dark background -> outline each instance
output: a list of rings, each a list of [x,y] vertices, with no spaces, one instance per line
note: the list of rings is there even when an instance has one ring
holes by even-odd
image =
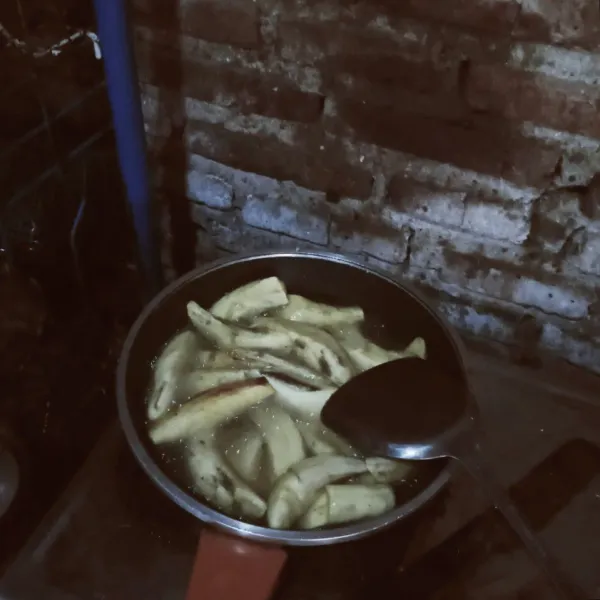
[[[0,573],[84,459],[115,410],[112,395],[115,359],[124,333],[139,307],[131,230],[117,162],[102,61],[95,58],[93,44],[86,36],[65,45],[57,56],[43,51],[80,30],[95,30],[92,1],[56,0],[5,0],[0,7],[0,279],[0,446],[9,446],[22,463],[22,486],[13,508],[0,521]]]

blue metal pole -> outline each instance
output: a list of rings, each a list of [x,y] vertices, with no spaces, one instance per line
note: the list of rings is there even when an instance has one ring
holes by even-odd
[[[102,51],[107,88],[112,111],[119,162],[137,238],[140,262],[143,268],[148,296],[154,295],[161,287],[160,257],[156,236],[146,155],[145,134],[129,25],[126,0],[94,0],[98,35]]]

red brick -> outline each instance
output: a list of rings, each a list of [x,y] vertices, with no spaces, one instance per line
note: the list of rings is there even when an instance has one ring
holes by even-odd
[[[582,215],[591,220],[600,220],[600,174],[596,173],[592,178],[586,190],[580,195],[580,208]]]
[[[510,30],[519,12],[519,2],[515,0],[446,0],[442,3],[438,0],[409,0],[407,4],[415,16],[458,25],[464,27],[496,33],[500,30]],[[403,3],[394,2],[394,0],[379,0],[383,5],[396,6]]]
[[[466,59],[481,62],[504,62],[510,55],[513,42],[507,35],[499,35],[497,31],[484,36],[471,34],[463,29],[452,26],[441,26],[437,23],[407,18],[394,19],[389,22],[392,33],[388,29],[364,26],[379,16],[369,3],[353,7],[352,16],[342,20],[320,19],[316,13],[311,20],[281,20],[278,25],[276,42],[278,51],[285,59],[311,65],[331,57],[346,57],[350,60],[368,61],[374,56],[390,57],[423,63],[430,59],[437,69],[446,68]]]
[[[532,265],[517,266],[504,261],[486,259],[477,254],[468,255],[445,248],[444,253],[444,266],[441,270],[446,274],[454,272],[454,281],[459,280],[461,286],[476,292],[503,299],[525,306],[537,308],[549,314],[555,314],[568,318],[581,318],[586,315],[588,305],[593,296],[590,286],[566,279],[565,277],[537,269]]]
[[[336,22],[290,21],[281,23],[278,29],[279,50],[286,59],[317,66],[323,74],[324,91],[330,95],[346,97],[356,100],[386,104],[427,115],[456,118],[465,116],[467,107],[458,89],[467,59],[490,60],[504,60],[509,52],[509,44],[472,36],[465,36],[448,28],[415,26],[414,36],[408,24],[415,23],[409,20],[398,26],[408,34],[405,39],[392,38],[385,30],[374,30],[356,25],[341,25]]]
[[[422,116],[400,110],[388,105],[367,105],[349,100],[338,101],[338,117],[351,127],[358,139],[371,143],[490,175],[505,177],[516,184],[537,186],[544,185],[555,167],[559,156],[559,151],[546,146],[541,142],[524,138],[510,122],[497,119],[474,118],[463,121],[454,122]]]
[[[439,222],[445,225],[461,226],[463,220],[465,209],[464,201],[467,194],[464,192],[439,189],[417,182],[406,177],[404,173],[397,173],[390,181],[388,187],[388,202],[391,208],[421,217],[434,222]]]
[[[458,91],[459,67],[458,62],[438,66],[433,61],[422,61],[408,60],[396,54],[377,53],[359,56],[348,54],[326,58],[320,66],[323,74],[325,91],[330,95],[391,105],[408,109],[417,107],[421,114],[441,115],[451,117],[458,117],[465,114],[466,106]]]
[[[451,60],[467,60],[475,62],[495,62],[502,63],[508,60],[513,52],[514,40],[507,36],[507,31],[499,30],[487,32],[483,36],[478,32],[472,32],[456,26],[439,26],[432,24],[426,39],[430,50],[430,54],[438,59]]]
[[[516,0],[446,0],[442,2],[438,0],[370,0],[366,3],[355,0],[336,0],[335,5],[340,4],[354,12],[358,11],[394,17],[412,17],[429,20],[439,23],[448,23],[471,29],[487,31],[494,33],[501,31],[510,31],[519,13],[520,2]],[[322,0],[307,0],[307,4],[323,4]]]
[[[518,71],[499,65],[477,65],[470,69],[467,87],[467,99],[470,106],[475,109],[522,121],[530,121],[556,129],[598,137],[600,133],[600,121],[598,117],[598,107],[600,103],[600,90],[578,83],[542,75]]]
[[[394,228],[381,222],[377,215],[367,213],[359,215],[337,214],[332,218],[330,234],[332,246],[348,253],[362,254],[376,258],[390,264],[400,264],[406,259],[411,235],[411,231],[408,227]]]
[[[212,42],[222,43],[245,48],[256,48],[260,46],[259,20],[256,2],[247,2],[243,0],[188,0],[180,4],[161,0],[134,0],[134,17],[137,24],[169,30],[173,30]]]
[[[356,24],[342,24],[335,21],[289,21],[283,20],[278,24],[276,46],[279,53],[287,59],[305,63],[312,63],[325,57],[339,55],[346,53],[356,55],[362,52],[375,53],[391,53],[403,50],[409,56],[419,56],[421,52],[419,40],[408,40],[402,44],[392,39],[383,31],[367,30],[362,21]]]
[[[245,114],[253,113],[275,118],[308,123],[319,119],[323,109],[323,96],[316,94],[303,92],[281,77],[268,76],[255,71],[241,70],[224,65],[205,62],[185,61],[182,65],[180,59],[167,52],[159,50],[157,46],[138,44],[136,53],[140,81],[177,90],[182,89],[185,96],[212,103],[222,104],[225,99],[225,105]]]
[[[542,2],[531,0],[522,0],[522,8],[513,33],[515,37],[560,44],[580,46],[596,50],[600,39],[600,7],[597,0],[546,0]]]
[[[372,177],[369,172],[351,164],[347,159],[343,144],[339,141],[327,136],[319,129],[314,129],[307,126],[299,126],[295,133],[293,147],[272,137],[228,131],[224,126],[195,121],[189,124],[191,150],[195,153],[238,169],[271,177],[280,180],[290,180],[304,187],[315,190],[320,190],[334,194],[359,198],[369,198],[372,186]]]
[[[437,65],[432,62],[409,60],[397,54],[387,53],[374,53],[359,55],[346,53],[325,60],[321,66],[328,81],[335,82],[346,76],[367,80],[369,84],[382,87],[394,93],[399,88],[407,88],[417,92],[434,93],[441,91],[455,91],[458,83],[458,65],[454,64],[446,65]]]

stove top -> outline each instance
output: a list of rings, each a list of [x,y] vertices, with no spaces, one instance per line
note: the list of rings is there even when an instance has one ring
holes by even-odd
[[[15,561],[0,586],[0,598],[15,600],[119,600],[123,599],[182,600],[202,524],[163,497],[136,464],[116,423],[107,431],[75,479]],[[273,600],[365,600],[370,597],[423,599],[497,600],[506,599],[551,600],[553,596],[537,569],[529,562],[515,536],[466,475],[458,475],[449,487],[427,506],[392,529],[362,541],[335,546],[290,550],[289,559]],[[475,388],[479,388],[483,417],[488,431],[486,447],[502,481],[511,486],[512,496],[537,533],[544,539],[562,568],[582,590],[583,598],[600,597],[600,574],[596,566],[600,550],[600,407],[497,371],[479,367],[472,372]]]
[[[116,425],[108,431],[62,500],[46,518],[32,542],[25,548],[6,578],[4,597],[22,600],[29,598],[76,598],[83,600],[128,600],[139,598],[167,600],[183,598],[202,524],[177,507],[158,491],[136,464],[119,429]],[[406,551],[415,523],[407,521],[382,534],[355,543],[309,549],[292,549],[285,576],[276,598],[283,600],[312,598],[341,599],[356,598],[357,590],[367,583],[393,571]],[[425,511],[436,510],[433,502]]]
[[[12,339],[9,362],[3,359],[0,374],[2,397],[0,404],[0,455],[12,457],[17,469],[16,483],[16,495],[0,516],[0,576],[22,544],[26,542],[36,525],[57,499],[80,467],[107,425],[115,416],[115,403],[111,393],[114,383],[115,350],[120,346],[119,336],[111,322],[101,319],[90,311],[81,310],[69,319],[55,320],[47,324],[44,333],[32,339]],[[0,467],[0,494],[7,481],[5,460]]]

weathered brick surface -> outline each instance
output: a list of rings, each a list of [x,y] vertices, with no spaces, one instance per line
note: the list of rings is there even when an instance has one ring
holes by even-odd
[[[329,86],[334,89],[338,88],[353,94],[355,90],[352,85],[348,86],[349,78],[363,83],[362,87],[356,84],[356,88],[374,87],[372,98],[379,95],[394,94],[406,89],[425,94],[434,94],[447,92],[457,94],[458,82],[458,67],[457,63],[445,64],[436,64],[432,61],[410,60],[400,55],[392,53],[376,53],[371,52],[360,55],[345,53],[325,58],[320,65]],[[367,94],[369,90],[363,89],[363,94]]]
[[[323,91],[334,98],[377,105],[382,103],[409,114],[414,113],[452,119],[460,119],[468,116],[468,109],[459,92],[459,62],[440,64],[427,60],[409,60],[396,54],[386,53],[368,53],[360,56],[346,53],[324,59],[320,66],[323,76]]]
[[[441,3],[434,0],[410,0],[406,3],[397,3],[390,0],[377,0],[391,11],[398,10],[402,11],[402,8],[396,8],[400,4],[407,4],[411,13],[415,16],[453,24],[488,32],[496,32],[500,29],[510,31],[519,11],[519,2],[515,0],[451,0]]]
[[[527,249],[520,245],[496,240],[470,232],[457,230],[449,230],[441,226],[424,223],[418,224],[413,224],[414,232],[411,243],[410,265],[420,269],[443,272],[448,265],[448,256],[451,262],[453,258],[471,257],[474,261],[479,260],[482,265],[475,270],[497,269],[506,271],[509,266],[516,273],[522,273],[531,268]],[[469,278],[475,271],[465,269],[465,277]]]
[[[188,198],[217,209],[227,209],[232,207],[233,203],[233,188],[229,183],[216,175],[200,173],[194,170],[189,170],[187,174],[186,189]]]
[[[324,134],[319,129],[299,128],[294,137],[293,144],[289,144],[272,137],[257,134],[253,135],[229,131],[221,125],[197,122],[190,125],[191,134],[190,145],[193,152],[235,168],[270,176],[284,181],[291,180],[306,188],[360,198],[369,198],[372,186],[372,175],[358,166],[350,164],[342,143]]]
[[[245,223],[258,228],[279,233],[318,244],[325,245],[328,241],[329,214],[322,194],[308,195],[297,191],[292,185],[287,189],[282,189],[278,193],[267,196],[249,196],[244,203],[241,214]]]
[[[400,2],[393,0],[372,0],[367,3],[363,3],[358,0],[344,0],[325,2],[321,0],[308,0],[305,4],[313,7],[317,6],[321,8],[328,5],[337,6],[341,5],[353,13],[362,10],[364,16],[371,14],[389,17],[407,17],[435,21],[433,22],[455,24],[474,30],[494,33],[501,29],[505,31],[510,31],[519,13],[519,0],[447,0],[441,3],[436,0],[407,0]],[[287,0],[286,6],[292,4],[294,0]]]
[[[369,0],[265,0],[249,4],[234,0],[182,0],[180,9],[154,0],[136,0],[138,23],[162,29],[160,35],[144,35],[138,51],[147,129],[158,152],[157,185],[169,193],[187,194],[198,229],[197,254],[199,261],[234,252],[278,248],[330,248],[358,256],[394,275],[404,277],[427,291],[436,306],[457,328],[519,344],[522,319],[536,322],[542,344],[577,362],[599,369],[600,209],[600,127],[599,122],[600,40],[598,4],[589,0],[535,2],[531,0]],[[187,166],[175,165],[169,147],[183,153]],[[183,112],[174,118],[171,106]]]
[[[466,206],[462,223],[462,227],[475,232],[479,235],[517,243],[525,242],[530,230],[531,202],[504,202],[500,201],[494,202],[473,198],[466,202]]]
[[[231,193],[232,198],[231,205],[227,206],[220,205],[212,208],[230,208],[235,201],[237,207],[247,197],[252,195],[259,196],[267,196],[278,193],[284,185],[277,180],[252,173],[233,169],[223,164],[208,159],[196,154],[189,154],[186,158],[188,169],[188,177],[192,172],[202,181],[204,177],[214,178],[223,183]],[[165,174],[169,174],[171,170],[167,164],[164,169]],[[210,202],[206,200],[200,201],[210,207]],[[307,196],[311,193],[306,191]],[[192,196],[191,199],[198,200]]]
[[[245,48],[255,48],[260,46],[259,20],[256,3],[249,3],[242,0],[182,0],[179,4],[160,0],[135,0],[134,5],[134,19],[138,23],[158,28],[179,31],[210,41],[229,44]]]
[[[510,256],[510,248],[504,253],[500,247],[496,257],[487,256],[493,254],[493,249],[484,247],[484,242],[479,242],[479,253],[477,250],[478,242],[460,237],[445,236],[441,233],[425,229],[416,229],[411,242],[410,266],[439,273],[439,278],[447,284],[479,294],[528,308],[534,308],[544,313],[571,319],[583,319],[587,314],[588,308],[594,297],[593,289],[540,269],[535,269],[528,266],[524,255],[516,259]]]
[[[441,26],[437,23],[428,21],[419,21],[412,18],[388,19],[377,14],[370,4],[363,3],[353,7],[352,12],[313,12],[308,19],[282,16],[276,31],[276,50],[285,60],[296,63],[313,64],[335,60],[356,60],[360,69],[361,61],[369,60],[375,56],[392,57],[421,63],[424,69],[432,69],[425,64],[429,60],[438,68],[447,68],[464,60],[505,63],[509,59],[513,50],[513,41],[498,30],[483,37],[480,32]]]
[[[583,85],[578,82],[568,81],[533,73],[524,72],[494,64],[495,65],[474,65],[469,72],[467,94],[468,101],[471,107],[477,110],[489,112],[520,121],[530,121],[556,129],[600,137],[600,122],[596,111],[600,100],[600,92],[598,87]]]
[[[406,260],[412,230],[407,226],[395,227],[387,224],[382,221],[377,207],[370,207],[366,210],[356,202],[337,205],[334,209],[331,224],[331,245],[337,249],[349,253],[366,255],[390,264],[400,264]]]
[[[547,42],[586,47],[596,50],[600,31],[600,8],[596,0],[571,0],[567,2],[560,0],[546,0],[542,3],[535,0],[521,0],[521,9],[514,32],[516,36],[532,39],[537,39]]]
[[[343,0],[324,2],[320,0],[309,0],[303,3],[324,12],[335,10],[340,5],[349,10],[350,15],[358,14],[364,19],[376,15],[391,18],[410,18],[439,25],[453,25],[480,35],[497,35],[501,33],[507,37],[584,47],[593,49],[598,40],[600,17],[598,4],[593,0],[574,0],[570,3],[559,0],[548,0],[541,2],[534,0],[448,0],[442,3],[435,0],[408,0],[401,2],[390,0],[371,0],[368,4],[354,0]],[[287,0],[286,7],[291,7],[293,0]]]
[[[585,227],[589,224],[589,218],[582,213],[582,199],[578,193],[567,190],[555,190],[546,192],[538,197],[534,203],[529,236],[528,240],[529,244],[557,253],[561,250],[569,236],[578,228]]]
[[[421,47],[415,37],[392,38],[384,32],[365,29],[364,25],[357,25],[340,23],[336,21],[323,21],[317,17],[314,21],[282,19],[277,28],[276,49],[285,60],[306,63],[313,63],[321,60],[325,57],[348,54],[355,55],[359,53],[358,48],[368,54],[395,53],[401,53],[409,57],[417,58],[423,54]]]
[[[595,366],[600,363],[600,352],[597,345],[588,338],[559,325],[547,323],[543,328],[543,334],[541,340],[542,347],[548,348],[558,353],[574,363],[581,365],[588,365],[597,370]]]
[[[509,31],[519,12],[519,2],[515,0],[474,0],[470,1],[460,0],[451,0],[447,2],[440,3],[435,0],[411,0],[409,3],[414,10],[420,16],[451,23],[483,31],[494,33],[501,29]]]
[[[424,219],[451,226],[459,226],[463,224],[466,207],[465,200],[467,196],[466,192],[457,192],[434,188],[415,182],[401,173],[393,176],[388,187],[389,206],[400,211],[415,215]]]
[[[232,253],[284,249],[312,249],[320,247],[307,241],[253,227],[245,223],[239,211],[224,212],[215,210],[199,205],[194,205],[192,212],[193,219],[199,225],[198,244],[204,251],[213,253],[226,252]]]
[[[506,178],[518,184],[543,187],[548,181],[555,168],[559,155],[558,151],[534,140],[528,139],[521,135],[515,123],[475,116],[463,122],[453,122],[412,114],[386,104],[368,105],[353,100],[340,100],[337,105],[338,117],[351,127],[358,139],[385,147],[410,153],[417,156],[455,165],[459,167]]]
[[[555,313],[570,319],[581,319],[587,316],[588,308],[591,302],[591,295],[574,287],[568,288],[558,281],[556,285],[545,283],[526,277],[519,277],[513,288],[511,299],[514,303],[527,307],[534,307],[548,313]]]
[[[600,231],[596,231],[593,236],[589,236],[580,254],[575,261],[576,266],[585,273],[589,273],[600,277]]]
[[[137,43],[136,54],[140,81],[182,92],[184,96],[232,108],[242,113],[253,113],[280,119],[302,122],[313,122],[319,119],[323,105],[322,95],[302,92],[284,79],[255,71],[232,68],[222,64],[214,64],[204,61],[181,60],[181,58],[155,44]]]
[[[579,192],[579,208],[583,216],[596,221],[600,220],[600,174],[596,173],[590,180],[588,186]]]

